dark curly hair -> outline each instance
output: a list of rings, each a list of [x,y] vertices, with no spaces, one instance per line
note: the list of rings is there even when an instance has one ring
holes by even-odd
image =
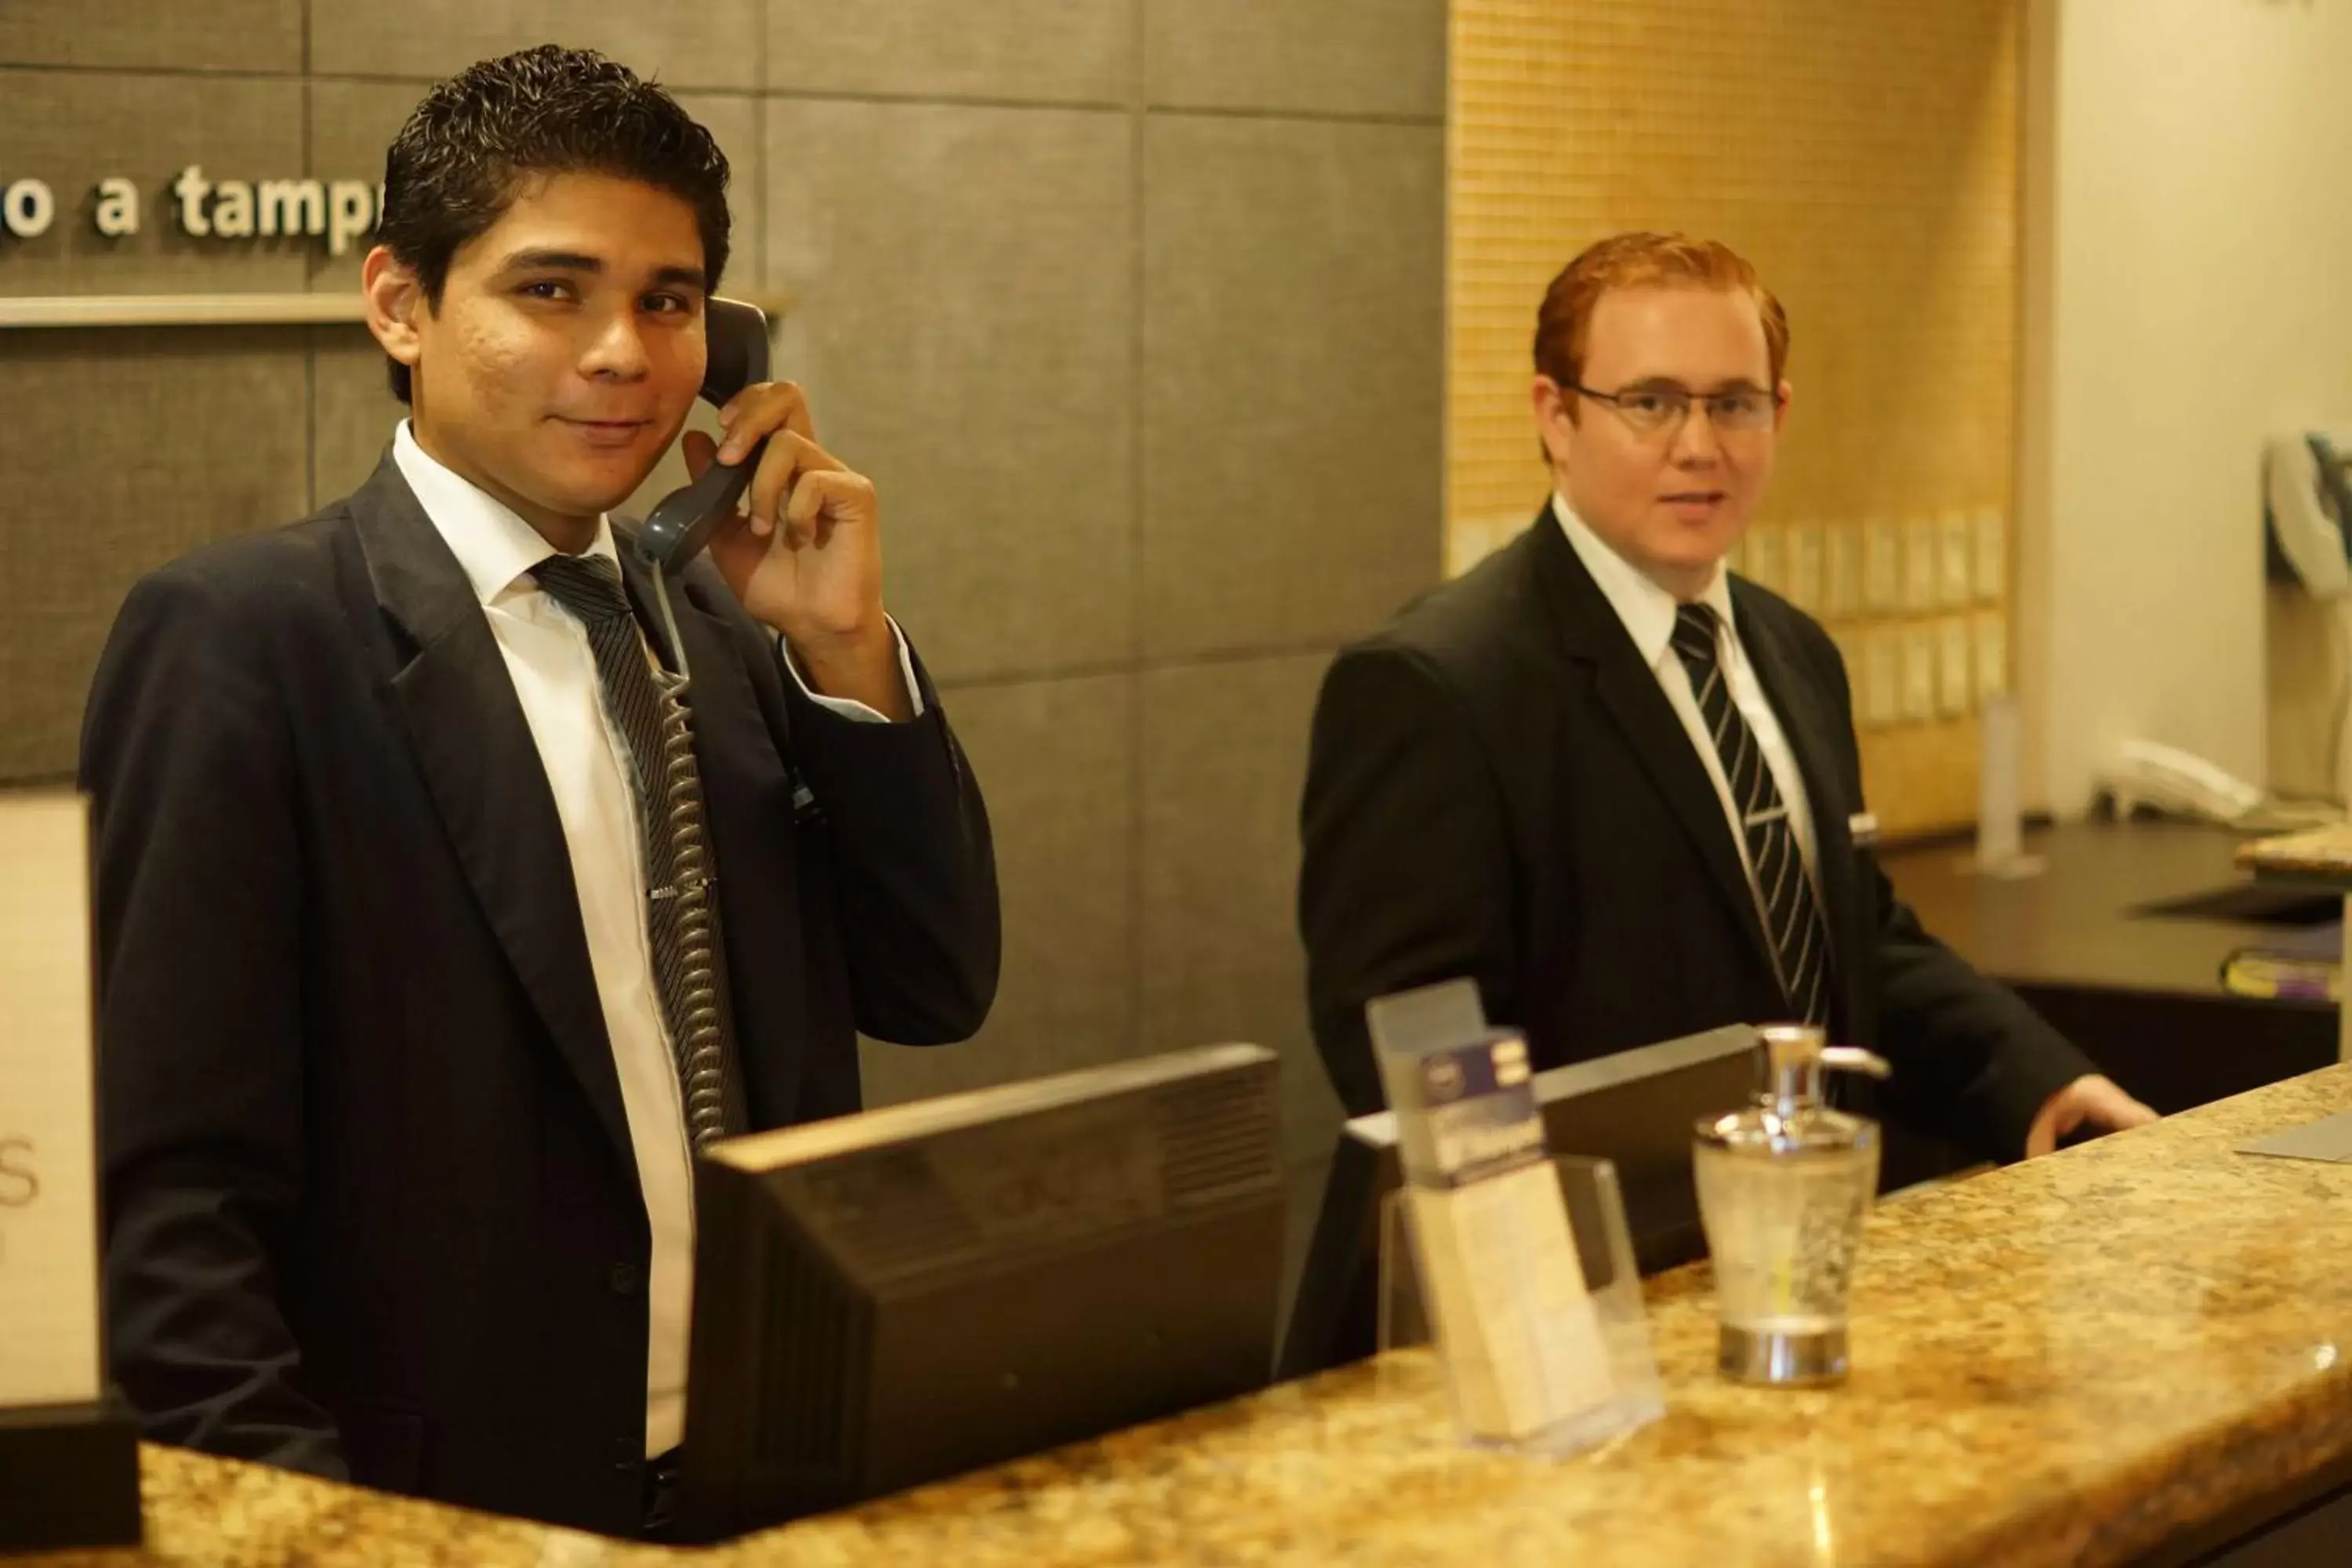
[[[726,197],[730,165],[712,137],[661,87],[593,51],[544,45],[477,64],[433,88],[413,111],[387,151],[378,240],[417,272],[432,307],[438,308],[455,252],[493,226],[509,206],[521,176],[591,172],[636,181],[676,195],[694,206],[703,247],[706,283],[715,290],[729,254],[730,221]],[[389,368],[392,391],[404,405],[412,399],[411,368],[394,361]]]

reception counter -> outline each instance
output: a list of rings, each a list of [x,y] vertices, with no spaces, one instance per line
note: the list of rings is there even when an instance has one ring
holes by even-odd
[[[1454,1447],[1434,1364],[1425,1352],[1404,1352],[1200,1413],[700,1552],[666,1552],[440,1508],[165,1449],[144,1454],[149,1543],[144,1552],[27,1559],[46,1565],[142,1562],[218,1568],[282,1564],[953,1564],[957,1568],[1052,1568],[1152,1563],[1562,1564],[2074,1565],[2185,1561],[2284,1518],[2263,1562],[2346,1562],[2294,1544],[2334,1518],[2305,1507],[2352,1481],[2352,1168],[2236,1154],[2242,1140],[2352,1108],[2352,1068],[2332,1068],[2036,1162],[1906,1196],[1875,1215],[1857,1289],[1853,1380],[1835,1393],[1770,1393],[1717,1382],[1704,1267],[1655,1281],[1651,1319],[1669,1404],[1663,1420],[1601,1449],[1558,1462],[1489,1456]]]

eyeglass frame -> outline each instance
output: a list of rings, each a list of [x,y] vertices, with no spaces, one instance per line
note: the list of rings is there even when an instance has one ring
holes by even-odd
[[[1609,394],[1576,382],[1552,382],[1562,394],[1571,393],[1605,405],[1632,430],[1640,435],[1653,437],[1677,435],[1687,423],[1695,405],[1706,404],[1709,426],[1717,434],[1753,435],[1768,432],[1784,403],[1781,392],[1744,384],[1735,391],[1699,393],[1670,382],[1638,382]],[[1625,412],[1622,399],[1638,392],[1671,398],[1680,408],[1667,423],[1645,428]],[[1766,422],[1753,426],[1724,423],[1713,405],[1716,401],[1738,395],[1754,395],[1766,399]]]

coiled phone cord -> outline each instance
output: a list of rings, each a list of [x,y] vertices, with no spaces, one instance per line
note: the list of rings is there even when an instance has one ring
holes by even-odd
[[[669,597],[668,573],[653,573],[656,603],[673,666],[655,672],[661,697],[662,779],[672,856],[668,886],[660,891],[676,900],[677,963],[683,970],[677,1052],[685,1100],[685,1117],[693,1144],[698,1149],[724,1133],[726,1085],[715,923],[711,910],[712,867],[694,756],[690,711],[685,700],[691,677]]]

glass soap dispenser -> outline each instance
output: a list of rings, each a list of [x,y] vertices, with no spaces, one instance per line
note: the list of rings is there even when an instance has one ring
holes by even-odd
[[[1876,1122],[1829,1107],[1822,1091],[1825,1070],[1858,1070],[1884,1079],[1891,1069],[1884,1059],[1865,1050],[1827,1046],[1822,1028],[1799,1025],[1772,1025],[1759,1029],[1763,1086],[1749,1108],[1698,1122],[1694,1154],[1696,1185],[1714,1270],[1719,1324],[1719,1371],[1736,1382],[1812,1387],[1843,1382],[1848,1369],[1848,1296],[1864,1220],[1876,1189],[1882,1143]]]

